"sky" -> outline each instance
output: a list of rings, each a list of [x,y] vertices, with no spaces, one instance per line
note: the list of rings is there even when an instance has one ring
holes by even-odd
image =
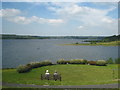
[[[0,19],[2,19],[2,33],[5,34],[10,34],[27,35],[46,36],[106,36],[117,35],[118,33],[118,3],[116,2],[3,2],[2,4],[2,8],[0,8]]]

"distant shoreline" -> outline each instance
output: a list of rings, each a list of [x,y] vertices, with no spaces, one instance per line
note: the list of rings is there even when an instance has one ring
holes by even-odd
[[[23,35],[16,35],[12,34],[14,35],[8,34],[2,34],[0,38],[1,39],[102,39],[106,37],[104,36],[37,36]]]
[[[81,43],[75,44],[77,43],[69,44],[60,44],[63,45],[68,45],[81,46],[120,46],[120,41],[113,41],[111,42],[104,42],[94,43],[96,44],[92,43],[94,44],[88,43]]]

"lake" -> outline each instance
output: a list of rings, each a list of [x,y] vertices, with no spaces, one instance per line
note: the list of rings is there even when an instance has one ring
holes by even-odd
[[[111,57],[112,58],[114,59],[118,57],[118,47],[116,46],[78,46],[58,45],[61,44],[68,44],[77,42],[82,43],[83,43],[81,39],[29,39],[31,40],[25,39],[18,39],[10,40],[4,39],[2,42],[2,62],[3,68],[14,68],[18,66],[19,65],[28,64],[26,63],[37,61],[49,60],[53,62],[54,63],[58,60],[64,58],[65,60],[76,59],[82,59],[93,60],[97,60],[104,59],[105,60]]]

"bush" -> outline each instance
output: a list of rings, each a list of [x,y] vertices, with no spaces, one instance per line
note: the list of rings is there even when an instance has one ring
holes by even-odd
[[[89,62],[87,60],[83,59],[81,59],[81,64],[87,64]]]
[[[46,61],[38,62],[31,62],[30,65],[32,68],[36,68],[49,65],[53,65],[51,64],[53,63],[47,60]]]
[[[98,60],[96,63],[96,65],[101,66],[106,66],[107,62],[104,60]]]
[[[31,68],[37,68],[42,66],[42,63],[40,62],[31,62],[30,64]],[[28,64],[27,63],[27,65],[28,65]]]
[[[114,62],[112,58],[110,58],[107,60],[107,64],[114,64]]]
[[[70,64],[70,61],[68,60],[67,59],[66,64]]]
[[[120,58],[116,58],[118,59],[115,59],[115,64],[120,64]]]
[[[31,67],[26,65],[21,65],[17,67],[17,71],[18,73],[22,73],[29,72],[31,69]]]
[[[81,59],[72,59],[74,60],[70,60],[70,64],[86,64],[87,62],[87,60]]]
[[[88,64],[91,65],[96,65],[96,61],[88,61]]]
[[[72,59],[71,61],[70,59],[70,64],[80,64],[81,61],[77,59]]]
[[[53,63],[48,60],[44,60],[46,61],[42,61],[41,64],[43,66],[44,66],[53,65],[51,64]]]
[[[75,44],[79,44],[77,41]]]
[[[65,64],[69,63],[69,61],[65,61],[64,59],[61,59],[57,61],[57,64]]]
[[[96,44],[96,41],[91,41],[90,44]]]
[[[32,62],[28,64],[19,66],[17,68],[17,72],[22,73],[29,72],[31,69],[40,67],[45,66],[52,65],[52,62],[51,62],[47,60],[46,61],[38,62]]]

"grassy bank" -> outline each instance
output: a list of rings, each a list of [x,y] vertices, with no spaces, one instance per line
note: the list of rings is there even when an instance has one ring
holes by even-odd
[[[117,71],[118,69],[117,64],[114,64],[106,66],[100,66],[84,65],[73,65],[69,64],[67,65],[58,65],[46,66],[38,68],[32,69],[32,71],[27,73],[20,73],[16,72],[16,69],[6,69],[2,70],[3,76],[3,82],[15,83],[24,84],[28,84],[45,85],[91,85],[102,84],[117,83],[118,75],[118,71]],[[62,76],[62,81],[57,81],[49,80],[51,81],[44,80],[40,80],[40,75],[45,73],[45,69],[46,71],[47,69],[53,74],[56,69]],[[113,80],[113,70],[111,69],[115,69],[115,75]]]
[[[90,44],[92,43],[81,43],[75,44],[77,43],[73,44],[62,44],[65,45],[80,45],[84,46],[82,45],[87,46],[100,46],[98,45],[107,46],[120,46],[120,41],[114,41],[110,42],[104,42],[94,43]]]

